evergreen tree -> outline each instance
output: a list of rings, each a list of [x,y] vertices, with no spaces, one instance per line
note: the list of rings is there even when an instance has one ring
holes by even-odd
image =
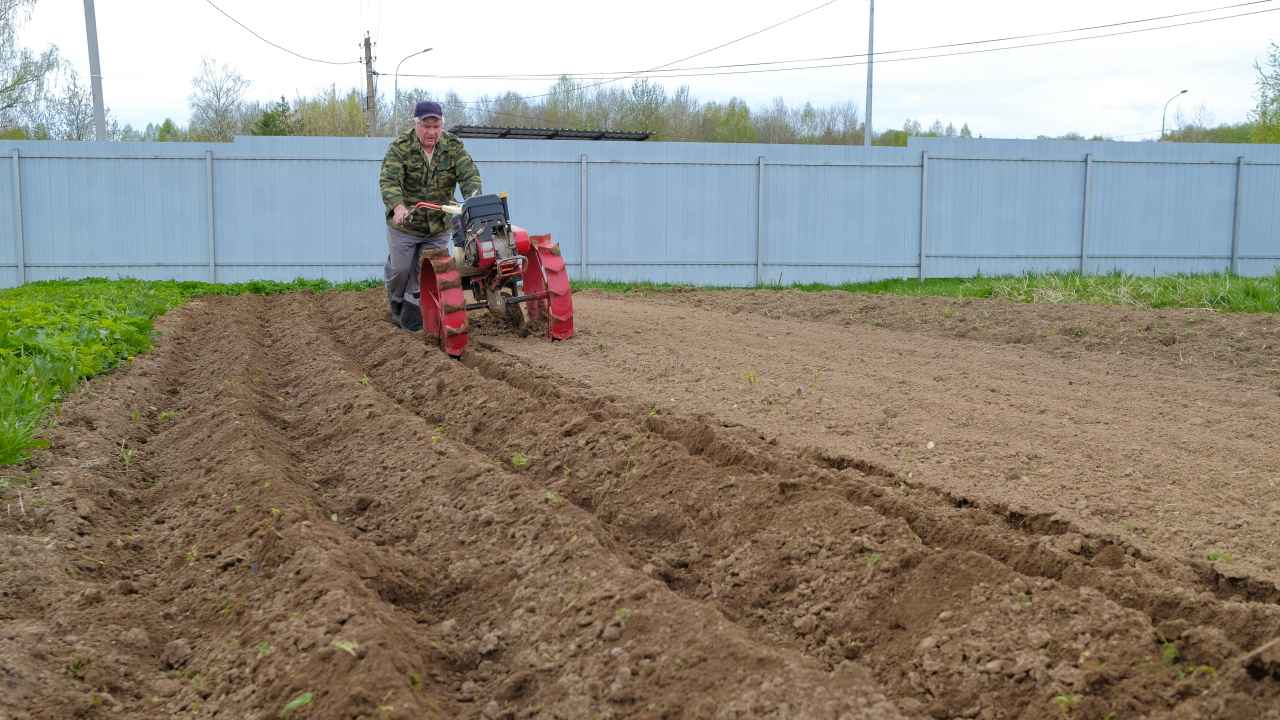
[[[280,100],[261,112],[249,127],[249,134],[257,136],[282,136],[296,134],[296,125],[292,118],[292,111],[285,99],[281,96]]]

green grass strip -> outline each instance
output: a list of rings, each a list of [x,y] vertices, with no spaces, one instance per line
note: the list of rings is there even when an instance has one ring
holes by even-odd
[[[930,279],[898,279],[836,285],[804,284],[785,286],[770,285],[766,288],[819,292],[842,291],[853,293],[915,296],[1000,299],[1013,302],[1055,304],[1067,303],[1121,305],[1149,308],[1207,308],[1225,312],[1266,313],[1280,312],[1280,270],[1270,277],[1248,278],[1223,273],[1215,274],[1144,277],[1120,274],[1082,276],[1076,273],[1022,275],[1018,276]],[[692,289],[689,285],[654,283],[630,283],[603,281],[574,281],[574,289],[596,289],[607,292],[630,293],[685,291]],[[742,289],[722,287],[699,287],[706,290]]]
[[[112,368],[123,361],[150,348],[154,318],[194,297],[207,295],[268,294],[301,291],[364,289],[381,283],[377,281],[335,284],[324,281],[299,280],[291,282],[256,281],[238,284],[214,284],[195,282],[87,279],[35,283],[0,291],[0,467],[24,461],[32,449],[45,445],[38,435],[52,407],[83,380]]]

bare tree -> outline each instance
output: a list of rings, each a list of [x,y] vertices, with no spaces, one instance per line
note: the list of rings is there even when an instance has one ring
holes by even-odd
[[[767,143],[791,143],[796,141],[796,123],[793,119],[794,113],[788,109],[784,100],[780,98],[775,98],[771,106],[763,108],[754,114],[753,118],[759,134],[759,141]]]
[[[51,46],[39,55],[17,45],[17,32],[21,24],[28,18],[36,0],[0,0],[0,128],[39,123],[37,117],[47,89],[47,78],[59,64],[57,48]]]
[[[68,66],[60,83],[60,90],[48,98],[43,115],[43,123],[53,139],[81,141],[93,139],[94,119],[92,99],[89,89],[81,83],[77,72]]]
[[[211,58],[202,58],[200,74],[193,78],[194,91],[189,98],[192,113],[190,127],[194,136],[215,141],[230,142],[242,124],[243,95],[250,83],[229,66],[224,64],[220,68]]]

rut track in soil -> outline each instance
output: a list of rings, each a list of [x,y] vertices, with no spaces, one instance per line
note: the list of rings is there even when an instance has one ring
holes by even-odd
[[[1186,632],[1191,644],[1228,639],[1200,663],[1220,662],[1234,640],[1249,648],[1280,633],[1277,608],[1267,603],[1213,602],[1212,594],[1251,600],[1269,599],[1267,586],[1223,587],[1222,578],[1174,562],[1144,558],[1140,551],[1109,539],[1060,537],[1071,528],[1016,519],[1016,531],[992,528],[1015,519],[895,494],[856,472],[832,473],[831,467],[861,467],[883,477],[883,470],[855,459],[800,456],[770,445],[762,436],[737,441],[705,419],[665,418],[638,406],[563,390],[565,379],[535,372],[527,363],[482,349],[469,355],[464,363],[492,383],[493,390],[477,391],[481,381],[463,374],[464,392],[443,420],[498,463],[516,452],[537,452],[529,473],[605,521],[618,544],[641,550],[637,557],[673,589],[698,600],[711,600],[729,617],[766,636],[816,653],[833,664],[851,656],[891,668],[882,675],[891,685],[903,657],[876,657],[883,651],[929,640],[927,617],[912,617],[909,626],[893,620],[887,632],[859,635],[839,630],[875,627],[874,616],[901,588],[903,577],[886,565],[889,589],[871,589],[864,608],[835,611],[851,588],[877,577],[884,555],[860,536],[845,552],[842,581],[824,591],[795,596],[798,573],[787,571],[779,581],[777,557],[753,558],[763,536],[785,548],[788,540],[776,538],[778,526],[794,531],[805,526],[777,506],[823,517],[870,510],[874,519],[848,531],[898,524],[888,545],[905,544],[904,574],[925,576],[918,587],[931,587],[940,568],[975,561],[981,566],[954,590],[958,596],[989,575],[1012,570],[1018,580],[1056,580],[1061,585],[1107,596],[1119,606],[1142,612],[1154,635],[1171,638]],[[330,337],[378,383],[403,388],[399,401],[408,408],[418,407],[429,382],[410,365],[359,350],[369,345],[356,326],[366,310],[356,304],[345,318],[330,307],[318,308],[312,319],[339,318]],[[733,571],[742,563],[767,566],[768,587],[753,587]],[[1025,697],[1007,696],[998,703],[1009,708],[1023,704],[1034,716],[1036,688],[1021,688]],[[929,706],[934,687],[924,697],[905,697],[908,707]],[[482,431],[496,426],[523,429],[507,436]],[[819,575],[829,584],[842,570],[826,567]],[[795,549],[782,551],[783,566],[796,564]],[[971,707],[965,694],[942,703]],[[454,394],[451,375],[434,380]],[[1056,537],[1037,537],[1036,527],[1048,528]],[[839,546],[843,534],[832,531],[829,542]],[[956,561],[947,554],[959,551],[972,556]],[[1050,582],[1050,595],[1062,589]]]
[[[598,393],[623,397],[667,411],[704,415],[758,429],[792,447],[813,446],[889,469],[904,481],[950,495],[957,502],[1117,536],[1151,554],[1176,556],[1244,583],[1280,584],[1280,535],[1274,531],[1280,497],[1280,317],[1079,306],[1042,306],[989,302],[747,291],[623,297],[588,292],[575,297],[581,330],[573,343],[535,343],[494,332],[484,336],[492,345]]]
[[[592,518],[450,439],[432,443],[433,425],[396,405],[309,332],[298,333],[293,319],[305,309],[296,299],[205,301],[179,311],[157,352],[126,371],[98,381],[72,402],[43,469],[65,479],[47,489],[50,497],[64,495],[85,511],[73,522],[52,501],[25,527],[18,520],[5,529],[49,534],[41,563],[5,562],[5,577],[43,567],[43,575],[16,578],[42,588],[39,593],[1,597],[4,616],[22,621],[4,637],[3,674],[10,689],[0,706],[6,717],[226,715],[275,718],[292,698],[311,698],[298,717],[609,716],[627,714],[793,714],[812,717],[900,717],[861,667],[832,672],[799,652],[762,645],[704,605],[682,599],[599,543]],[[120,491],[127,484],[138,522],[124,541],[114,508],[85,503]],[[71,545],[97,556],[98,562],[72,581],[60,576],[77,563]],[[126,466],[111,449],[139,444],[148,439]],[[132,578],[130,589],[110,583],[120,573]],[[138,572],[130,572],[127,553],[136,548]]]
[[[0,711],[18,717],[169,715],[275,717],[290,699],[315,693],[299,717],[537,716],[1042,717],[1062,710],[1074,717],[1265,717],[1280,700],[1279,660],[1270,652],[1239,661],[1243,652],[1280,633],[1280,612],[1266,583],[1234,585],[1200,568],[1049,518],[988,511],[903,482],[889,469],[842,453],[797,451],[741,426],[610,397],[513,356],[482,347],[458,364],[378,321],[378,297],[370,294],[207,299],[173,314],[155,354],[89,386],[68,404],[34,489],[46,503],[2,525],[12,544],[2,563],[0,677],[7,685]]]

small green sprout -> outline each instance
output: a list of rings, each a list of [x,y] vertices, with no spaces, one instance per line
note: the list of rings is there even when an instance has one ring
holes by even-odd
[[[313,693],[309,691],[300,695],[289,702],[282,708],[279,717],[284,720],[290,717],[293,712],[310,704],[314,697]]]

